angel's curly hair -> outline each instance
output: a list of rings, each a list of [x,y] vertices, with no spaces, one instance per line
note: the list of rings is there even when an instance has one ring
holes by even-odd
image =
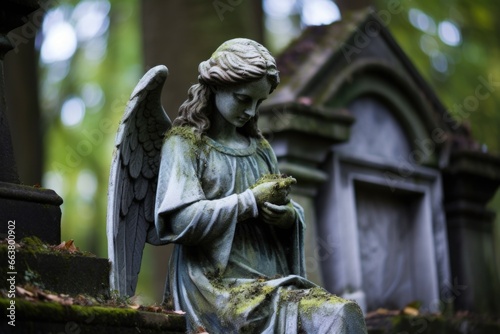
[[[199,83],[191,86],[188,92],[188,99],[179,107],[179,116],[173,121],[173,126],[186,126],[193,127],[198,135],[206,134],[210,127],[210,115],[214,109],[215,99],[211,87],[226,87],[232,85],[255,81],[267,76],[271,86],[270,94],[279,85],[279,74],[275,60],[267,49],[260,44],[252,40],[241,38],[226,41],[212,54],[211,58],[199,64],[198,70],[199,74],[198,79]],[[245,135],[258,138],[262,136],[257,125],[258,113],[238,130]]]

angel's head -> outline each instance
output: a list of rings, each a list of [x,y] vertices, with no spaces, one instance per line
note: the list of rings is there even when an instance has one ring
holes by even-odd
[[[199,72],[198,83],[189,89],[188,98],[180,108],[178,117],[173,124],[179,126],[192,126],[200,134],[207,133],[210,127],[210,115],[214,111],[215,95],[217,91],[233,86],[257,81],[266,78],[269,83],[270,93],[275,89],[279,82],[279,74],[275,60],[266,48],[252,40],[241,38],[226,41],[212,54],[211,58],[201,63],[198,68]],[[258,113],[239,129],[243,134],[254,137],[261,137],[257,124]]]

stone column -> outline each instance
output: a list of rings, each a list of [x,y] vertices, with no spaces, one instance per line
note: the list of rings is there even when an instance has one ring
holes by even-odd
[[[3,65],[5,54],[14,48],[7,37],[8,32],[22,23],[11,17],[11,12],[15,6],[14,4],[2,2],[0,6],[0,182],[19,183],[19,179],[15,163],[9,126],[5,113],[6,109],[4,75]]]
[[[443,173],[444,200],[448,231],[448,238],[452,280],[448,297],[453,300],[457,310],[467,310],[484,314],[500,314],[500,280],[496,271],[495,263],[493,225],[495,216],[494,212],[486,208],[487,204],[494,195],[500,184],[500,158],[485,153],[474,151],[458,151],[451,154],[449,166]]]
[[[40,8],[39,2],[35,0],[3,0],[0,4],[0,238],[7,237],[8,221],[15,221],[15,229],[16,241],[27,236],[36,236],[48,243],[56,244],[60,242],[60,224],[62,199],[52,190],[26,186],[21,184],[17,173],[9,127],[6,116],[5,89],[3,71],[3,60],[6,53],[14,48],[7,34],[15,28],[29,22],[29,14]]]
[[[354,120],[346,111],[333,109],[320,108],[293,102],[263,106],[259,118],[259,127],[269,140],[276,154],[281,172],[297,178],[297,184],[292,187],[291,197],[304,208],[306,225],[305,243],[306,278],[322,286],[320,262],[322,248],[325,241],[316,235],[317,224],[315,200],[319,186],[328,179],[328,175],[320,169],[320,165],[324,162],[333,144],[344,142],[348,140],[350,132],[350,127]]]

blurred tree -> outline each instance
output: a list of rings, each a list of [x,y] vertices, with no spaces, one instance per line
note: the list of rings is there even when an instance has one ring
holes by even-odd
[[[141,74],[138,20],[138,5],[136,1],[99,1],[83,0],[60,2],[47,12],[40,38],[40,62],[42,81],[41,96],[44,119],[47,125],[44,143],[46,148],[44,186],[54,189],[63,197],[62,239],[75,239],[75,244],[102,257],[107,257],[105,225],[108,177],[115,132],[129,96]]]
[[[266,42],[276,53],[307,24],[324,24],[340,18],[338,9],[332,0],[274,0],[252,1],[230,0],[205,1],[119,0],[60,0],[47,13],[39,38],[41,84],[39,88],[44,128],[43,145],[46,149],[43,185],[54,189],[64,198],[62,231],[64,239],[74,239],[77,245],[102,257],[107,257],[105,229],[107,183],[115,133],[129,96],[141,76],[148,68],[158,64],[167,64],[171,73],[164,90],[163,103],[171,118],[175,118],[179,105],[186,99],[188,87],[197,81],[197,64],[208,57],[221,42],[234,37],[247,37]],[[499,44],[495,33],[500,24],[494,15],[499,12],[500,4],[489,0],[481,0],[473,3],[463,0],[440,0],[433,2],[418,2],[407,0],[372,0],[378,9],[388,9],[396,3],[403,9],[391,17],[389,28],[403,49],[455,116],[463,122],[469,122],[475,137],[492,151],[499,152],[500,114],[495,110],[500,101]],[[152,256],[153,247],[148,247],[137,291],[148,295],[163,290],[163,275],[168,261],[164,250]],[[454,104],[463,104],[468,96],[474,96],[479,81],[492,79],[490,95],[473,110],[460,114]],[[338,3],[341,10],[354,6],[354,2],[344,1]],[[491,204],[499,212],[500,198],[499,194]],[[155,289],[150,286],[153,281],[159,283]]]
[[[34,47],[36,31],[41,22],[34,21],[29,30],[25,27],[21,27],[12,31],[10,35],[14,40],[19,42],[12,51],[7,54],[4,60],[4,70],[6,90],[7,117],[9,122],[18,174],[21,182],[28,185],[42,184],[42,169],[43,163],[42,159],[44,150],[42,143],[42,125],[38,94],[38,55]],[[27,37],[26,32],[31,33]]]
[[[336,0],[334,1],[339,8],[340,12],[343,13],[347,11],[358,10],[365,8],[369,6],[375,5],[375,1],[373,0]]]

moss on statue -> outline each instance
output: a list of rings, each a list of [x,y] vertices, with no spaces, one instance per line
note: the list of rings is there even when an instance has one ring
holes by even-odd
[[[327,303],[334,303],[332,304],[341,303],[345,303],[345,299],[343,299],[335,295],[332,295],[322,288],[318,287],[310,289],[302,298],[299,303],[302,310],[307,314],[309,314],[320,308],[322,304]]]
[[[189,146],[193,148],[190,153],[193,157],[200,158],[199,152],[199,148],[203,153],[208,154],[210,149],[210,146],[206,144],[205,136],[197,133],[193,127],[185,126],[175,126],[168,130],[165,136],[165,140],[173,136],[179,136],[191,144]]]
[[[229,289],[229,293],[231,294],[231,302],[233,306],[232,308],[235,315],[239,315],[252,310],[256,306],[260,304],[264,299],[266,299],[271,292],[277,288],[263,283],[259,281],[249,283],[245,283],[233,288]]]
[[[268,141],[267,139],[263,138],[262,137],[259,141],[259,145],[265,149],[269,149],[268,150],[272,149],[272,147]]]
[[[204,143],[204,141],[201,135],[196,133],[192,127],[184,126],[175,126],[170,129],[166,132],[165,139],[166,139],[172,136],[179,136],[196,146],[200,146],[200,144]]]
[[[274,186],[269,193],[265,194],[262,202],[270,202],[279,205],[283,205],[288,203],[289,201],[285,193],[285,197],[283,192],[288,192],[291,186],[296,183],[296,179],[290,176],[283,174],[265,174],[258,179],[254,185],[249,188],[253,189],[259,185],[268,182],[276,182]]]

